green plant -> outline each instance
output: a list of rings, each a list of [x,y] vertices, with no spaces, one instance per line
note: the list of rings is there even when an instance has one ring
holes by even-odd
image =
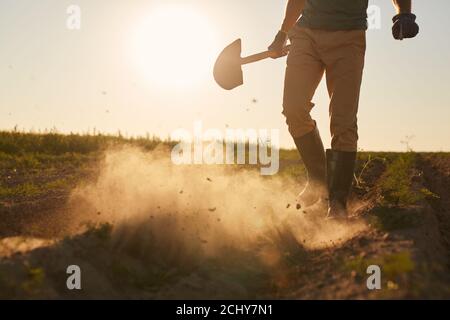
[[[423,216],[421,212],[415,209],[405,208],[401,208],[389,206],[381,206],[373,209],[371,213],[368,217],[369,223],[379,230],[384,231],[389,231],[405,229],[412,228],[419,226],[423,218]]]
[[[45,279],[45,272],[43,268],[37,267],[33,267],[27,264],[25,265],[26,271],[26,278],[25,282],[23,282],[21,286],[22,290],[23,290],[29,294],[35,294],[39,291],[42,286]]]
[[[425,198],[422,192],[412,189],[412,178],[414,174],[414,169],[416,162],[416,154],[414,153],[411,152],[398,155],[395,159],[387,168],[384,174],[380,185],[385,202],[386,205],[392,204],[399,205],[413,205]]]

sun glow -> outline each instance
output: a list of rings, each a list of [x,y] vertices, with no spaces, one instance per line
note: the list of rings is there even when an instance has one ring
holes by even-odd
[[[134,38],[133,48],[134,58],[140,71],[152,84],[169,89],[191,87],[197,85],[211,76],[212,68],[217,50],[217,41],[210,22],[204,15],[190,7],[174,6],[165,6],[156,9],[143,21],[139,24]]]

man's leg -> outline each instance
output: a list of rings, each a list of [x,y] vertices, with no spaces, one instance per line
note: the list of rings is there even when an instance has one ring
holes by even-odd
[[[289,130],[299,151],[306,168],[308,175],[308,183],[305,189],[300,195],[298,201],[301,206],[310,206],[322,198],[326,198],[326,161],[324,148],[315,122],[311,117],[310,113],[314,105],[311,101],[324,73],[324,64],[318,57],[317,52],[314,46],[313,35],[311,30],[303,29],[296,27],[291,34],[291,40],[292,46],[288,57],[285,81],[283,108],[283,114],[285,115]]]
[[[328,216],[331,218],[347,216],[347,201],[353,180],[358,138],[357,116],[364,63],[366,44],[364,31],[354,30],[356,31],[345,31],[333,32],[325,36],[330,39],[324,38],[326,50],[323,56],[326,66],[327,86],[331,100],[330,105],[330,126],[332,137],[331,150],[327,150],[327,173],[329,193],[329,209]]]

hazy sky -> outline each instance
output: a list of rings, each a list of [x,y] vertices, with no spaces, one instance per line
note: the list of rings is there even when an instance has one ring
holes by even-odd
[[[174,130],[181,127],[191,129],[195,120],[202,120],[205,128],[280,128],[283,146],[293,146],[281,110],[285,59],[266,61],[245,67],[245,85],[231,92],[218,88],[211,76],[212,63],[222,47],[239,37],[243,39],[243,54],[250,54],[266,48],[279,28],[284,12],[286,0],[70,0],[0,0],[0,129],[10,129],[17,125],[20,129],[33,130],[56,128],[63,132],[85,132],[94,128],[99,131],[113,133],[119,130],[133,135],[150,133],[166,137]],[[447,22],[450,5],[449,0],[413,1],[421,31],[418,38],[401,42],[393,40],[390,29],[394,10],[390,0],[375,0],[370,3],[381,7],[381,30],[368,31],[367,59],[359,113],[360,147],[365,150],[406,150],[401,142],[407,136],[414,136],[410,143],[414,150],[450,151],[450,45]],[[318,121],[325,143],[329,146],[328,115],[328,99],[323,82],[314,100],[317,105],[314,116]],[[71,4],[81,7],[81,30],[69,30],[66,25],[68,15],[66,11]],[[152,19],[156,12],[165,12],[175,10],[174,18]],[[166,75],[179,70],[181,74],[172,86]],[[191,73],[194,84],[186,86],[187,72]],[[189,10],[185,20],[182,15],[184,10]]]

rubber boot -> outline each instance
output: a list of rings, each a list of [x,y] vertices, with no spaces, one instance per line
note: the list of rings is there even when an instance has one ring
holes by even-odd
[[[297,199],[297,206],[298,208],[311,206],[321,200],[325,200],[327,197],[326,163],[325,150],[317,127],[311,132],[300,138],[293,138],[307,171],[308,181],[304,190],[299,195]]]
[[[347,205],[347,201],[350,193],[353,180],[356,158],[356,152],[347,152],[331,150],[327,150],[326,154],[327,158],[327,174],[329,198],[329,205],[327,219],[346,219],[348,216]]]

